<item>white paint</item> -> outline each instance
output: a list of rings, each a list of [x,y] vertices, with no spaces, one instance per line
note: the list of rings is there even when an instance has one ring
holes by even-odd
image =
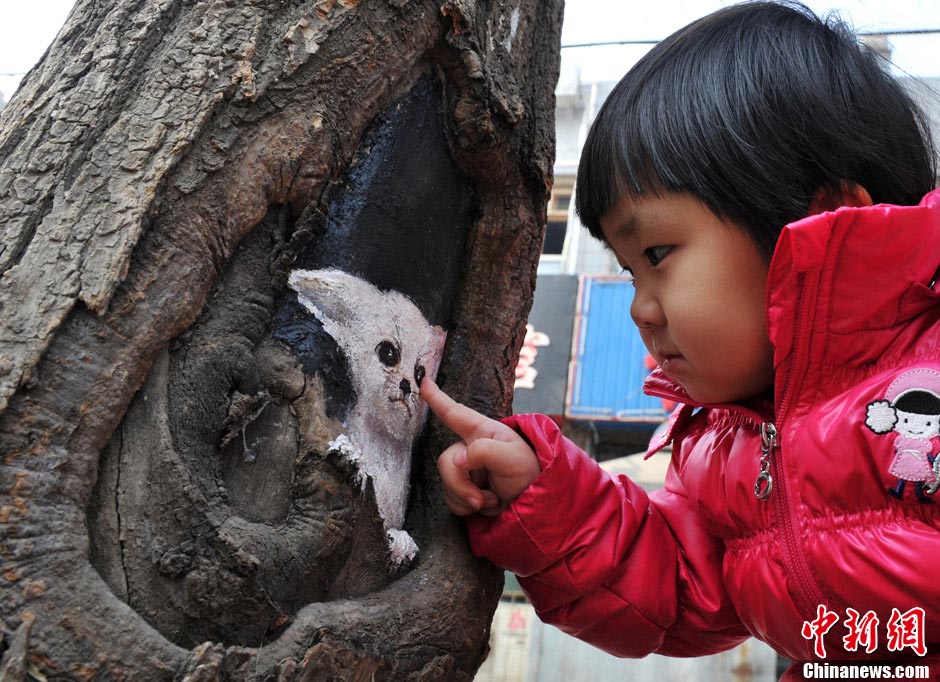
[[[520,7],[517,5],[512,12],[510,18],[510,31],[504,43],[507,53],[511,53],[513,43],[518,31],[520,16]]]
[[[362,454],[360,448],[345,434],[340,434],[337,438],[327,444],[330,451],[339,454],[342,458],[355,465],[356,469],[356,481],[360,488],[364,488],[366,480],[359,466]]]
[[[357,400],[345,422],[346,433],[329,444],[354,463],[362,474],[372,479],[378,508],[388,532],[397,531],[403,526],[408,497],[413,443],[425,421],[427,406],[418,399],[416,374],[419,367],[427,376],[435,379],[447,334],[442,328],[430,325],[412,301],[396,291],[383,292],[367,281],[340,270],[295,270],[289,276],[289,286],[297,292],[300,303],[323,324],[324,330],[333,337],[346,355]],[[395,547],[390,547],[396,556],[407,556],[409,549],[401,538],[396,536]]]
[[[391,562],[394,567],[398,567],[413,560],[418,551],[418,547],[415,541],[406,531],[393,529],[386,532],[388,537]]]
[[[417,554],[419,549],[416,543],[407,531],[399,529],[392,528],[386,530],[390,563],[393,568],[397,568],[412,561]],[[356,482],[359,486],[360,490],[364,490],[367,482],[370,478],[364,471],[362,467],[362,452],[358,445],[345,434],[341,434],[336,438],[328,443],[329,450],[337,454],[355,466],[356,470]]]

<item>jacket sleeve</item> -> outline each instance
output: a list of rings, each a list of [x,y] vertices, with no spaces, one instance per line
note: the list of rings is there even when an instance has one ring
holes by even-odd
[[[505,512],[493,519],[477,515],[467,518],[473,552],[516,574],[541,620],[614,655],[637,658],[653,653],[677,656],[701,656],[733,647],[748,636],[729,600],[722,581],[723,543],[709,534],[687,500],[680,481],[670,466],[666,488],[649,495],[625,476],[613,477],[563,436],[550,418],[540,415],[522,415],[504,420],[526,438],[538,455],[542,472]]]

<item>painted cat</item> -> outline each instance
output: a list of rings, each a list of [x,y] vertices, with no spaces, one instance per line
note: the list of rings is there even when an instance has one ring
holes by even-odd
[[[364,279],[337,269],[307,270],[298,269],[291,272],[288,283],[295,292],[301,305],[321,322],[325,331],[334,339],[346,355],[357,400],[344,421],[346,432],[331,444],[357,466],[364,484],[366,475],[372,479],[377,505],[388,535],[393,563],[410,560],[417,549],[410,537],[402,531],[409,492],[412,446],[425,421],[428,408],[418,397],[418,385],[425,376],[435,378],[446,341],[446,331],[429,323],[409,297],[394,291],[382,291]]]

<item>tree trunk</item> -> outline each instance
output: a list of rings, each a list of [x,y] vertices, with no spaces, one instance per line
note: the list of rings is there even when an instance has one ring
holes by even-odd
[[[438,379],[456,398],[497,417],[510,409],[514,368],[534,287],[554,152],[553,91],[558,65],[562,0],[353,1],[79,0],[62,31],[0,116],[0,630],[0,680],[470,680],[487,652],[489,624],[500,594],[501,573],[470,555],[462,525],[444,508],[433,459],[454,437],[433,420],[425,431],[414,384],[440,364]],[[388,425],[394,410],[407,414],[407,430]]]

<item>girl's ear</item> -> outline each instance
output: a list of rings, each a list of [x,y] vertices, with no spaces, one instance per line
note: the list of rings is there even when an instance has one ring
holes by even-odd
[[[872,206],[873,202],[869,193],[865,188],[858,184],[850,181],[842,180],[836,187],[820,187],[811,201],[807,211],[807,215],[813,215],[829,211],[833,211],[840,207],[857,207]]]

